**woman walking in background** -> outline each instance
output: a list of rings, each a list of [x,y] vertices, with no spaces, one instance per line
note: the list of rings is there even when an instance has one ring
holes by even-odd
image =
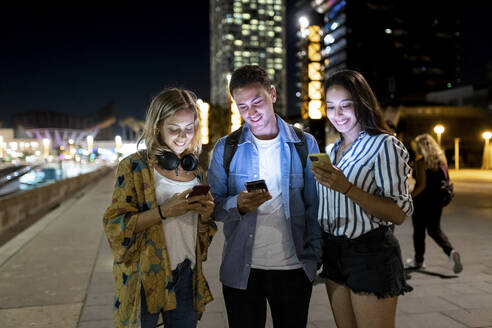
[[[416,182],[412,195],[414,202],[414,211],[412,217],[412,221],[414,230],[413,237],[415,253],[414,258],[407,259],[406,264],[406,268],[411,269],[416,269],[425,268],[424,260],[425,246],[425,235],[426,231],[442,249],[449,258],[452,264],[452,268],[455,274],[461,272],[463,268],[459,253],[454,249],[440,226],[442,211],[440,196],[441,183],[448,175],[447,161],[443,152],[435,140],[428,134],[423,134],[416,137],[412,142],[412,147],[415,152],[415,158],[414,173]]]
[[[412,201],[408,191],[407,180],[410,170],[408,163],[408,153],[403,145],[392,133],[383,119],[383,114],[373,92],[365,79],[360,73],[349,70],[335,72],[325,83],[328,118],[342,138],[336,142],[329,155],[332,163],[322,168],[312,168],[318,183],[319,210],[318,219],[324,231],[323,262],[322,273],[337,326],[341,328],[357,327],[362,328],[390,328],[395,326],[395,315],[398,296],[412,289],[405,282],[400,246],[391,229],[393,224],[401,224],[412,211]]]
[[[168,89],[159,93],[152,101],[148,111],[143,134],[139,141],[144,140],[147,148],[124,159],[119,163],[112,201],[103,218],[104,227],[114,258],[113,268],[115,281],[114,320],[116,327],[137,327],[139,320],[142,328],[155,328],[161,313],[165,327],[194,328],[206,305],[213,299],[202,271],[202,263],[206,258],[207,250],[217,226],[210,219],[214,206],[211,194],[188,197],[194,186],[200,183],[198,156],[201,149],[196,98],[190,91],[179,89]]]

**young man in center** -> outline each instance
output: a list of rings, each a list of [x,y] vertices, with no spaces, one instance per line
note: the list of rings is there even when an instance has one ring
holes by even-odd
[[[220,274],[229,323],[229,327],[264,328],[266,320],[266,302],[268,301],[271,310],[274,327],[306,327],[313,280],[316,274],[317,264],[320,260],[322,235],[317,219],[318,201],[314,178],[310,168],[310,163],[294,144],[302,142],[292,126],[275,114],[273,106],[276,100],[276,91],[264,69],[254,65],[247,65],[235,70],[231,77],[229,90],[244,121],[237,143],[237,147],[228,165],[224,165],[224,151],[227,137],[220,138],[214,148],[207,176],[215,202],[214,219],[223,222],[225,238]],[[247,192],[245,182],[264,178],[268,191]],[[318,153],[319,149],[316,141],[312,135],[303,133],[308,153]]]

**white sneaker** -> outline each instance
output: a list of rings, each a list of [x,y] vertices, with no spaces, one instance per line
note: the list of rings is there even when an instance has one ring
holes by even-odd
[[[452,250],[450,255],[449,258],[451,262],[453,271],[455,274],[459,273],[463,270],[463,266],[460,259],[460,255],[456,250]]]
[[[426,267],[426,266],[424,262],[416,262],[414,258],[408,258],[406,261],[405,265],[405,269],[416,270],[421,269],[425,269]]]

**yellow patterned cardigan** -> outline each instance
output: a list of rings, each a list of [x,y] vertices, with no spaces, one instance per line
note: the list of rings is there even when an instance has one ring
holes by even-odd
[[[115,294],[113,306],[115,327],[138,327],[140,312],[140,294],[142,283],[144,288],[149,313],[157,313],[161,310],[171,310],[176,308],[176,297],[172,285],[172,273],[164,234],[161,225],[155,225],[139,233],[134,233],[135,226],[138,213],[157,207],[153,169],[157,161],[154,155],[147,162],[146,151],[140,151],[122,160],[118,167],[112,202],[105,212],[103,219],[104,229],[114,257],[113,270],[115,282]],[[213,300],[208,284],[202,272],[202,261],[206,260],[208,247],[217,229],[215,224],[211,222],[208,231],[204,233],[198,233],[196,249],[196,262],[193,275],[194,309],[201,315],[205,309],[205,305]]]

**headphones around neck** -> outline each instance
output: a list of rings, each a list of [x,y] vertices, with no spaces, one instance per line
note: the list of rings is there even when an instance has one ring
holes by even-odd
[[[178,176],[178,172],[179,164],[185,171],[194,171],[198,166],[198,158],[194,154],[190,153],[185,155],[180,159],[174,152],[169,151],[165,151],[160,155],[156,155],[160,166],[166,170],[175,170]]]

